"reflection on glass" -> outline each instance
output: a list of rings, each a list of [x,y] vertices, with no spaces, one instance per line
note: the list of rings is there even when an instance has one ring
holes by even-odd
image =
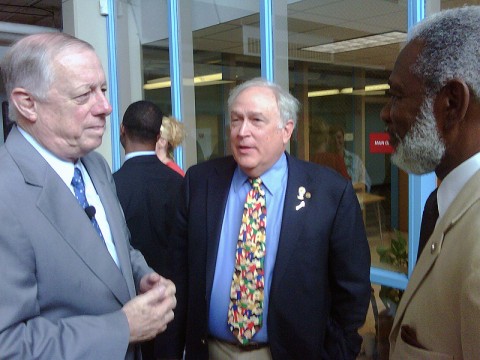
[[[195,95],[195,112],[196,134],[187,134],[187,136],[196,136],[198,162],[229,154],[227,135],[228,119],[226,103],[230,89],[244,81],[260,75],[260,23],[258,2],[213,2],[201,0],[195,0],[191,2],[192,24],[192,37]],[[165,113],[171,113],[169,61],[168,52],[168,38],[158,40],[143,46],[144,81],[145,98],[158,104]]]
[[[154,102],[160,107],[164,114],[171,114],[172,109],[171,100],[171,90],[169,58],[168,39],[165,40],[154,45],[144,45],[142,48],[144,85],[144,89],[145,99]]]
[[[209,16],[209,21],[204,21],[202,26],[195,29],[193,33],[194,63],[194,69],[195,77],[205,77],[214,74],[222,75],[216,80],[195,88],[195,104],[197,140],[201,153],[198,159],[200,161],[216,158],[230,153],[228,146],[228,127],[229,117],[226,106],[226,102],[230,90],[238,84],[261,74],[260,63],[260,23],[258,2],[254,5],[241,2],[231,2],[227,5],[224,1],[222,5],[215,4],[211,9],[212,13],[218,15],[213,18]],[[196,4],[205,3],[198,0],[192,3]]]
[[[405,273],[406,267],[394,261],[387,263],[385,253],[382,258],[376,249],[391,249],[392,244],[397,245],[395,228],[407,237],[408,223],[398,215],[408,210],[400,207],[398,196],[392,197],[392,193],[405,195],[409,188],[398,188],[398,171],[390,166],[389,154],[370,152],[369,134],[384,132],[384,126],[379,116],[381,109],[387,100],[388,78],[406,35],[407,25],[407,2],[371,1],[342,1],[322,2],[307,0],[288,4],[288,42],[291,92],[302,102],[303,112],[291,150],[298,157],[330,167],[346,178],[351,180],[361,206],[372,254],[372,266]]]
[[[388,78],[406,35],[407,21],[407,1],[330,1],[305,0],[288,2],[288,35],[283,39],[288,42],[289,88],[302,104],[298,127],[290,146],[290,151],[299,158],[325,164],[350,179],[359,197],[371,249],[373,266],[392,269],[391,264],[382,263],[376,249],[390,245],[395,228],[408,235],[408,184],[406,175],[390,165],[389,154],[370,152],[369,134],[384,132],[384,126],[379,117],[380,110],[387,101]],[[242,2],[193,0],[191,4],[193,61],[195,90],[195,114],[196,134],[187,134],[196,137],[198,162],[231,153],[228,147],[228,117],[226,103],[229,91],[237,84],[261,74],[260,45],[261,41],[259,3],[254,1]],[[162,38],[143,46],[144,81],[151,89],[145,90],[145,98],[154,101],[167,113],[171,112],[169,77],[168,38]],[[394,270],[404,272],[403,268],[394,266]]]

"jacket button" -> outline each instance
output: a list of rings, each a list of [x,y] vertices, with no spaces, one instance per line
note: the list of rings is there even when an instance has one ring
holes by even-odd
[[[435,252],[436,248],[436,243],[432,243],[431,246],[431,254],[433,254]]]
[[[206,345],[206,343],[207,343],[205,339],[201,339],[201,341],[202,345]]]

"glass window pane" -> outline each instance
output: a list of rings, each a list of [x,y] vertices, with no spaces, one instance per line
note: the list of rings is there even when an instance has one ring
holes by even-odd
[[[391,166],[389,156],[381,146],[372,139],[381,139],[384,133],[384,125],[380,118],[380,111],[388,99],[386,94],[388,78],[398,54],[406,37],[407,25],[407,1],[332,1],[328,2],[308,0],[288,4],[289,62],[291,90],[302,103],[303,113],[291,151],[301,158],[330,167],[352,181],[361,205],[372,257],[372,266],[404,273],[407,271],[406,262],[408,219],[408,183],[399,182],[399,171]],[[391,258],[392,240],[394,245],[400,245],[404,251],[395,258]],[[405,201],[405,208],[398,197],[399,192]]]
[[[478,0],[472,0],[466,1],[462,0],[436,0],[433,2],[438,2],[440,1],[442,10],[452,8],[461,7],[465,5],[480,5],[480,1]]]
[[[230,89],[239,83],[251,78],[260,76],[260,22],[258,1],[232,2],[228,1],[216,2],[197,0],[191,2],[192,24],[192,38],[194,69],[195,97],[195,112],[196,134],[188,134],[196,137],[198,162],[225,155],[230,153],[227,140],[228,118],[226,103]],[[158,104],[164,112],[171,113],[172,109],[171,101],[169,58],[167,37],[144,45],[142,49],[143,57],[145,98]],[[151,83],[157,84],[149,87]]]
[[[198,154],[198,162],[230,154],[228,139],[228,116],[226,106],[229,91],[238,84],[246,80],[260,75],[260,22],[258,1],[233,2],[229,1],[213,2],[197,0],[192,2],[192,8],[202,13],[198,17],[202,18],[194,28],[193,34],[194,64],[194,73],[198,83],[195,87],[195,105]]]
[[[169,47],[168,39],[166,39],[152,44],[152,43],[142,46],[144,86],[145,99],[156,103],[161,109],[167,115],[172,113],[170,74]]]

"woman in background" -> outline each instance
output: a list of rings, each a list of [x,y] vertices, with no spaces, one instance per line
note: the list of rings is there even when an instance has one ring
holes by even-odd
[[[167,117],[165,116],[162,120],[162,124],[160,128],[160,136],[156,144],[156,156],[166,165],[178,173],[183,176],[185,175],[184,171],[173,161],[173,155],[174,149],[185,139],[185,131],[184,124],[178,121],[171,116]]]

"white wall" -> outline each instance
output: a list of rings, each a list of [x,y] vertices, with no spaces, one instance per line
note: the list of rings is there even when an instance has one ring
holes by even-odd
[[[105,72],[108,80],[108,61],[107,32],[106,17],[101,15],[99,9],[99,0],[64,0],[62,4],[62,9],[64,32],[77,37],[90,43],[95,49],[102,63]],[[107,127],[103,139],[102,145],[97,149],[105,158],[111,167],[112,163],[111,138],[111,126],[107,118]]]

